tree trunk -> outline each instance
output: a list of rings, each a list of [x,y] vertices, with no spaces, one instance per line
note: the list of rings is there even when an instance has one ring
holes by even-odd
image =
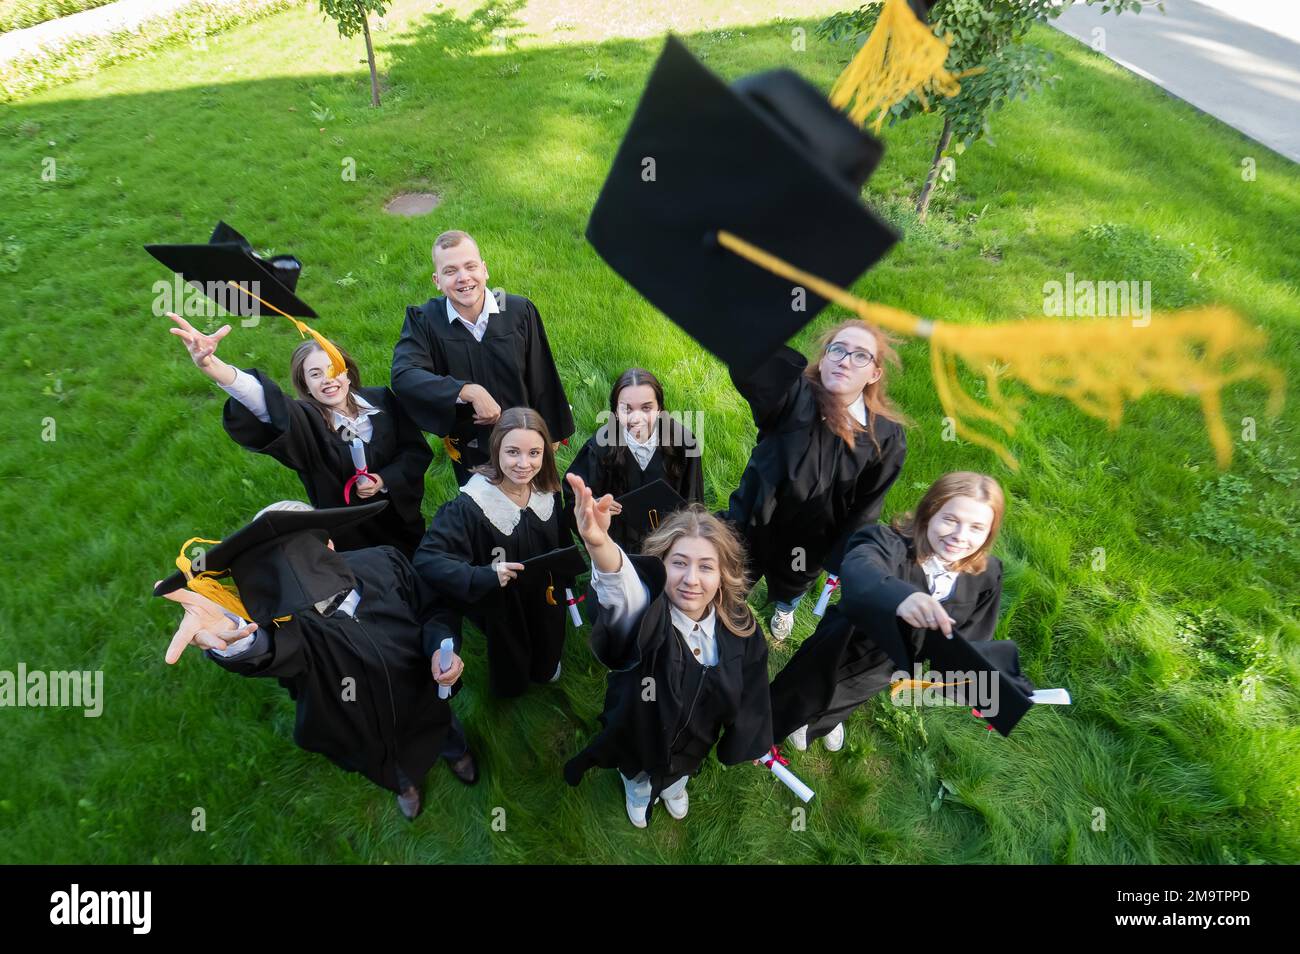
[[[372,39],[368,24],[368,17],[363,17],[363,25],[371,82],[372,107],[376,108],[380,107],[380,99],[375,58]]]
[[[928,208],[939,174],[944,153],[950,143],[952,135],[952,124],[950,118],[945,117],[943,128],[926,180],[916,206],[916,211],[920,222],[925,222],[928,212]]]

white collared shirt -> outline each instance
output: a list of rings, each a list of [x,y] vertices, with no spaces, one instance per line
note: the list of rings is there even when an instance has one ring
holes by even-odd
[[[476,341],[481,342],[486,331],[490,315],[500,312],[495,296],[485,289],[483,306],[475,321],[471,322],[463,317],[455,308],[449,295],[445,298],[449,324],[459,320],[474,337]]]
[[[236,369],[236,377],[230,385],[220,385],[225,392],[244,406],[261,422],[269,424],[270,418],[263,385],[257,378],[241,369]],[[382,412],[353,390],[352,396],[360,411],[355,420],[334,409],[332,413],[332,422],[335,429],[347,426],[352,433],[368,444],[373,435],[373,425],[368,418]]]
[[[623,438],[625,443],[642,471],[646,469],[658,446],[658,431],[657,427],[651,430],[650,438],[644,443],[637,441],[627,429],[623,427]]]
[[[624,551],[620,548],[621,568],[613,573],[601,573],[593,564],[591,572],[591,582],[600,605],[605,612],[605,624],[620,636],[626,636],[639,621],[650,601],[649,589],[639,576]],[[706,616],[697,623],[669,602],[672,624],[681,634],[697,660],[706,667],[718,665],[718,653],[715,633],[716,612],[712,607]]]
[[[544,523],[551,520],[558,492],[545,492],[532,487],[527,502],[521,507],[502,490],[481,474],[475,472],[461,489],[461,493],[470,497],[493,526],[506,536],[512,536],[525,509],[532,510]]]
[[[956,582],[959,571],[949,569],[947,565],[932,554],[921,566],[925,572],[931,595],[941,601],[946,599],[951,593]]]
[[[867,417],[864,397],[860,394],[858,399],[849,406],[849,411],[859,425],[865,427],[867,423]]]

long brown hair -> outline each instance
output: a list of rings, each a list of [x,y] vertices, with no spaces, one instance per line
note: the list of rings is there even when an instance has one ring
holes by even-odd
[[[888,365],[901,369],[901,362],[895,349],[896,339],[862,319],[848,319],[839,323],[821,337],[816,357],[807,364],[804,373],[818,401],[819,409],[828,429],[851,446],[855,443],[855,434],[864,429],[853,417],[843,400],[826,389],[821,380],[820,361],[826,349],[841,332],[854,327],[871,334],[875,343],[876,364],[881,373],[878,379],[864,388],[863,393],[867,419],[866,431],[878,451],[880,446],[874,429],[877,415],[902,426],[910,423],[888,397],[887,391]]]
[[[680,537],[697,537],[712,543],[718,552],[720,585],[712,604],[720,621],[732,632],[739,636],[750,636],[758,629],[753,612],[745,599],[750,584],[745,572],[746,561],[744,545],[731,526],[706,510],[702,504],[696,502],[672,514],[644,541],[642,554],[664,560]]]
[[[623,439],[618,414],[619,396],[624,389],[643,385],[651,388],[661,414],[652,425],[659,438],[659,448],[662,455],[665,478],[674,487],[678,486],[685,467],[684,451],[676,439],[682,429],[678,426],[662,427],[665,415],[665,400],[662,384],[656,376],[646,369],[635,367],[624,371],[614,383],[609,397],[610,416],[602,427],[604,434],[597,442],[602,445],[602,461],[608,480],[605,490],[618,498],[627,490],[624,478],[625,462],[630,452]]]
[[[505,477],[499,467],[500,450],[505,437],[511,431],[517,429],[537,431],[543,441],[543,460],[540,469],[531,482],[535,488],[544,492],[554,492],[560,490],[560,482],[556,466],[551,437],[544,418],[535,410],[525,407],[513,407],[502,412],[490,435],[489,448],[490,459],[487,463],[474,467],[473,471],[482,475],[494,484],[500,484]]]
[[[957,496],[966,496],[989,505],[993,512],[993,519],[986,540],[975,552],[951,564],[952,569],[979,574],[986,568],[988,551],[992,548],[1001,524],[1005,508],[1005,496],[997,480],[990,476],[974,472],[949,472],[936,479],[919,502],[914,512],[895,517],[893,527],[901,533],[912,537],[918,563],[924,563],[933,553],[929,545],[927,536],[929,523],[948,501]]]
[[[297,395],[316,409],[328,425],[333,428],[332,414],[335,409],[322,403],[312,396],[306,380],[305,361],[315,351],[325,352],[316,341],[310,340],[299,345],[292,354],[290,365],[291,380]],[[345,402],[345,414],[350,418],[355,418],[360,412],[360,408],[355,399],[355,393],[362,385],[358,367],[347,351],[340,347],[339,351],[344,359],[346,372],[349,380],[349,387]]]

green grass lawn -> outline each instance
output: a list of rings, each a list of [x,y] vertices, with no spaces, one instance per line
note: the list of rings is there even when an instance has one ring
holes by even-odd
[[[1269,419],[1262,385],[1237,384],[1224,395],[1230,432],[1253,417],[1258,439],[1238,442],[1231,470],[1217,471],[1196,401],[1153,397],[1130,407],[1116,432],[1058,399],[1031,398],[1013,448],[1023,467],[1014,475],[978,446],[945,442],[924,346],[907,343],[893,394],[913,419],[906,468],[886,503],[886,515],[908,508],[935,476],[952,469],[984,469],[1002,480],[1011,500],[999,551],[1008,569],[1000,634],[1019,641],[1028,674],[1040,685],[1069,687],[1076,705],[1032,712],[1006,740],[960,710],[901,711],[878,699],[851,718],[845,751],[797,753],[792,766],[817,792],[803,831],[792,825],[794,798],[758,768],[705,766],[684,823],[660,813],[649,832],[628,825],[615,773],[593,771],[578,790],[564,785],[559,767],[592,732],[605,677],[578,632],[570,632],[562,682],[505,705],[488,697],[482,641],[467,638],[466,688],[457,704],[485,770],[481,784],[466,790],[441,766],[428,777],[425,816],[410,826],[387,793],[292,745],[292,704],[273,681],[235,679],[195,655],[172,669],[161,658],[178,614],[148,593],[188,536],[221,537],[269,500],[302,495],[290,472],[229,442],[219,424],[223,395],[195,370],[152,307],[154,282],[168,276],[140,247],[147,242],[203,241],[218,217],[246,232],[261,250],[293,251],[306,263],[298,291],[323,315],[317,327],[353,352],[368,384],[384,382],[406,304],[430,297],[429,242],[443,228],[466,228],[481,240],[492,282],[538,303],[584,440],[618,371],[642,363],[665,379],[671,408],[702,412],[708,502],[721,507],[742,471],[755,432],[722,367],[639,298],[584,243],[584,222],[661,43],[652,30],[600,42],[602,30],[630,32],[646,6],[609,1],[601,18],[556,0],[517,11],[518,48],[494,48],[491,22],[458,9],[401,5],[377,38],[386,85],[382,110],[370,110],[363,48],[301,9],[210,39],[206,54],[181,46],[13,105],[0,114],[0,360],[4,430],[0,669],[103,669],[107,701],[98,720],[69,709],[0,709],[0,860],[12,862],[914,862],[1231,863],[1300,861],[1300,708],[1297,697],[1297,395],[1291,386],[1283,418]],[[979,323],[1041,314],[1044,281],[1077,278],[1152,280],[1156,308],[1221,301],[1267,329],[1277,362],[1295,379],[1300,172],[1293,165],[1046,29],[1036,37],[1057,54],[1059,86],[995,115],[995,142],[965,152],[922,227],[906,211],[938,136],[933,116],[886,131],[888,151],[867,198],[908,231],[906,240],[855,287],[862,295],[929,316]],[[848,52],[809,37],[806,53],[791,51],[792,28],[813,26],[826,4],[795,5],[803,21],[741,23],[699,2],[687,16],[661,2],[647,15],[684,32],[690,47],[727,78],[788,65],[828,90]],[[234,332],[221,348],[227,360],[286,376],[297,333],[279,319]],[[394,219],[380,209],[394,193],[436,189],[444,203],[426,218]],[[441,453],[429,473],[426,515],[455,490]],[[809,599],[791,640],[772,651],[773,672],[813,628]],[[57,181],[40,179],[45,156],[57,159]],[[193,808],[206,809],[207,831],[191,831]],[[1256,179],[1242,180],[1242,157],[1256,160]]]

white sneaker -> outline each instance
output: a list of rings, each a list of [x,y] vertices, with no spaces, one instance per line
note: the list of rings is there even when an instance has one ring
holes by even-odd
[[[788,739],[795,749],[799,751],[807,751],[807,735],[808,725],[803,725],[789,735]]]
[[[836,752],[842,749],[844,744],[845,734],[843,723],[839,723],[824,738],[824,743],[827,750],[831,752]]]
[[[689,808],[689,798],[687,790],[683,787],[681,794],[675,798],[663,798],[662,800],[665,807],[669,814],[675,819],[681,820],[687,815]]]
[[[548,682],[553,683],[557,682],[560,678],[561,672],[561,664],[557,662],[557,667],[553,675]],[[643,820],[644,818],[644,812],[643,814]]]
[[[774,613],[771,620],[771,632],[774,639],[781,642],[792,632],[794,621],[794,611],[784,612],[778,609]]]
[[[628,816],[631,822],[635,827],[643,829],[647,827],[647,807],[639,807],[630,801],[625,801],[625,805]]]

